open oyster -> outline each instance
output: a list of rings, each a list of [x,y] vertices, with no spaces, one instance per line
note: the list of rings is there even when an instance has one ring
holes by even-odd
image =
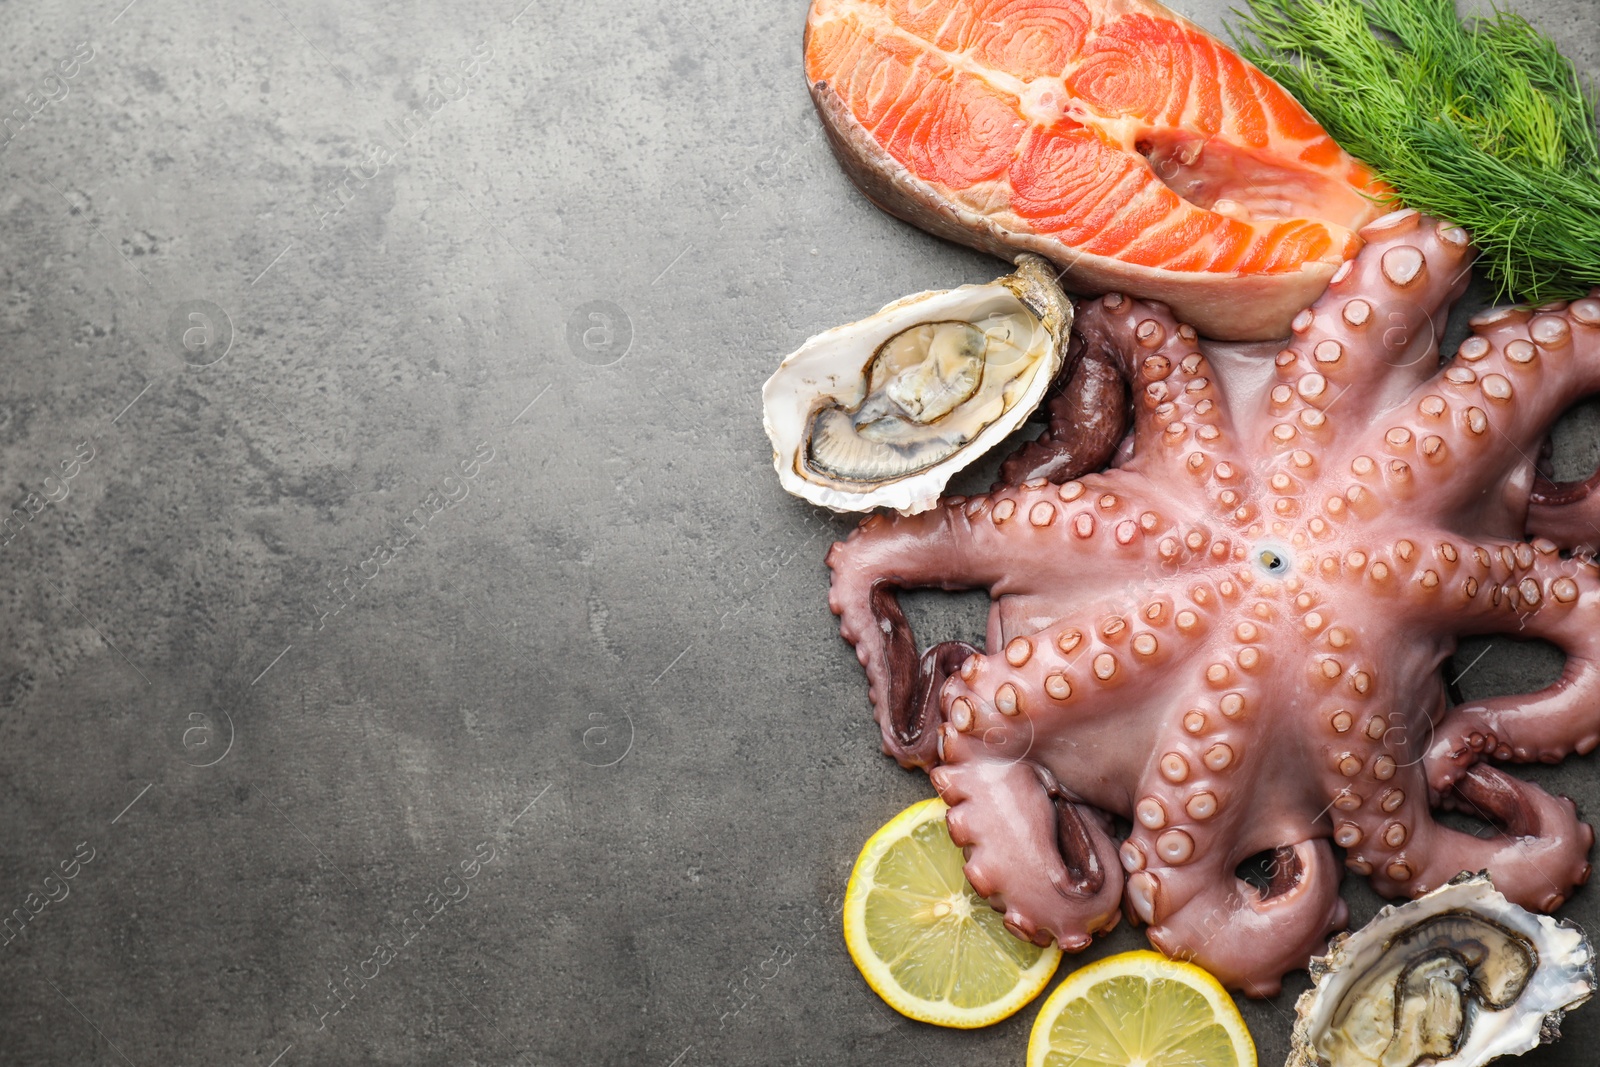
[[[1588,1000],[1596,988],[1592,949],[1582,931],[1570,923],[1525,911],[1495,891],[1486,873],[1459,876],[1448,884],[1413,901],[1385,908],[1363,929],[1333,938],[1328,955],[1311,961],[1314,986],[1299,998],[1289,1067],[1476,1067],[1500,1056],[1517,1055],[1558,1037],[1562,1014]]]
[[[891,303],[870,318],[816,335],[786,359],[763,388],[764,424],[775,451],[775,467],[787,491],[838,511],[864,511],[884,505],[910,514],[932,506],[950,478],[1019,427],[1038,406],[1063,363],[1073,306],[1055,282],[1055,269],[1040,257],[1024,254],[1016,260],[1017,271],[992,283],[917,294]]]

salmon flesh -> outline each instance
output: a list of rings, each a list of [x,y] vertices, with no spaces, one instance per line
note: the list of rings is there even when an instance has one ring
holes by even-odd
[[[805,62],[812,95],[836,153],[855,183],[882,209],[938,235],[1011,259],[1019,250],[1040,253],[1063,269],[1063,284],[1085,294],[1121,291],[1168,303],[1179,319],[1218,339],[1258,341],[1288,335],[1290,318],[1321,294],[1333,272],[1362,245],[1355,231],[1388,209],[1371,199],[1388,193],[1365,166],[1345,153],[1284,89],[1207,32],[1150,0],[813,0],[807,25]]]

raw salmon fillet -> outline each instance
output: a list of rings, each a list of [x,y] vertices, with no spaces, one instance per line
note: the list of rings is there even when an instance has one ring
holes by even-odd
[[[1334,270],[1361,247],[1355,230],[1387,210],[1361,194],[1387,192],[1364,166],[1345,153],[1285,90],[1208,33],[1151,0],[814,0],[808,18],[805,61],[812,94],[835,151],[854,181],[884,210],[935,233],[1009,259],[1023,249],[1046,256],[1064,270],[1063,283],[1085,294],[1119,291],[1168,303],[1179,317],[1217,339],[1258,340],[1288,335],[1291,317],[1321,294]]]

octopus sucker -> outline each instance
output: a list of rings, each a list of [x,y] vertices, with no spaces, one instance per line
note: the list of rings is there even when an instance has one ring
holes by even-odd
[[[968,875],[1021,935],[1080,949],[1124,912],[1164,951],[1196,960],[1234,988],[1270,996],[1347,918],[1337,887],[1346,868],[1389,897],[1422,895],[1465,870],[1487,869],[1510,901],[1533,910],[1554,909],[1587,880],[1593,835],[1570,803],[1502,770],[1504,762],[1556,761],[1600,746],[1600,568],[1595,565],[1600,475],[1571,487],[1539,480],[1531,458],[1562,411],[1600,386],[1600,293],[1566,305],[1480,315],[1455,355],[1440,366],[1437,338],[1470,273],[1471,243],[1426,216],[1400,212],[1363,229],[1366,245],[1272,351],[1203,341],[1164,306],[1117,293],[1078,305],[1069,357],[1099,367],[1126,388],[1128,433],[1107,470],[1040,469],[1041,449],[1024,449],[991,494],[943,500],[923,514],[878,516],[832,548],[830,604],[864,668],[885,751],[906,766],[925,768],[951,808],[952,835],[967,849]],[[1442,667],[1462,635],[1510,632],[1549,640],[1569,656],[1562,679],[1540,692],[1449,705]],[[988,589],[993,602],[982,649],[947,641],[920,652],[894,596],[909,587]],[[1266,893],[1238,877],[1238,865],[1261,852],[1280,857]],[[1477,838],[1437,821],[1438,808],[1469,811],[1497,830]],[[1133,825],[1121,843],[1110,834],[1113,816]]]

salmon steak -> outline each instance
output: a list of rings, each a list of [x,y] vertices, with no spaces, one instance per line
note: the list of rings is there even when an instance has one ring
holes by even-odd
[[[1167,303],[1178,317],[1215,339],[1260,340],[1287,336],[1291,317],[1319,297],[1335,270],[1361,248],[1356,230],[1389,209],[1373,200],[1388,193],[1365,166],[1348,155],[1283,88],[1207,32],[1151,0],[813,0],[806,30],[805,63],[811,93],[836,154],[853,181],[881,208],[927,231],[1011,260],[1020,250],[1040,254],[1061,268],[1063,284],[1083,294],[1122,292]]]

